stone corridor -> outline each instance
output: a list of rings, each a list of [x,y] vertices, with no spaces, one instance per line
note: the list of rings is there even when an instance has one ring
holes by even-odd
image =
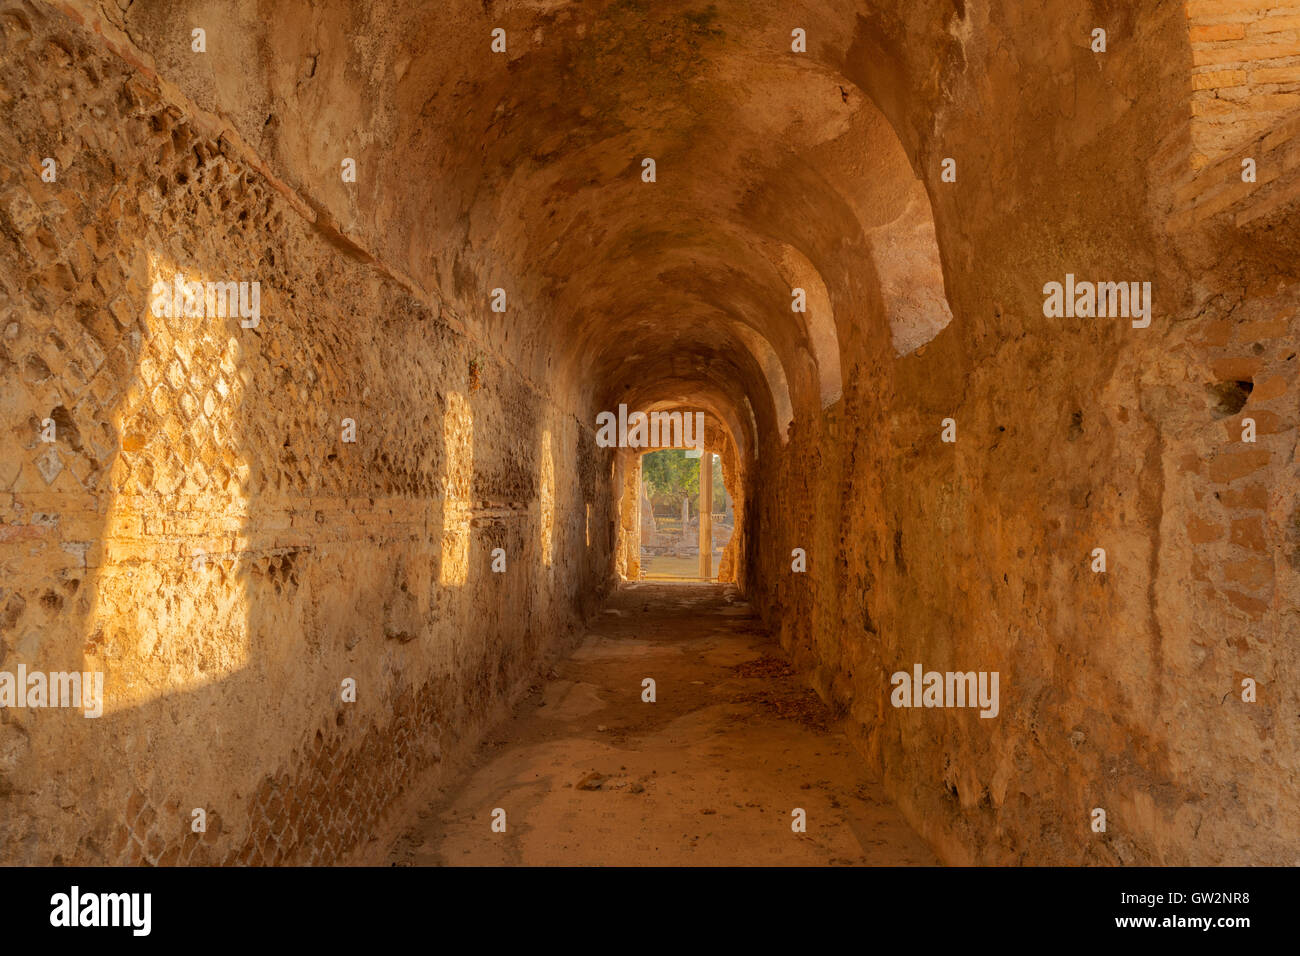
[[[617,592],[574,651],[525,696],[512,720],[494,729],[478,754],[446,793],[414,795],[425,803],[388,824],[404,827],[386,854],[361,855],[358,861],[409,865],[796,865],[932,865],[938,862],[870,777],[832,713],[790,669],[783,652],[732,587],[710,585],[629,584]],[[496,834],[486,825],[498,807],[506,812],[506,832]],[[794,810],[805,812],[806,832],[791,830]],[[655,701],[644,700],[646,677],[655,681]]]
[[[635,864],[1292,865],[1300,832],[1300,86],[1300,5],[1289,0],[562,0],[0,0],[0,865]],[[667,567],[713,585],[642,581],[655,548]]]

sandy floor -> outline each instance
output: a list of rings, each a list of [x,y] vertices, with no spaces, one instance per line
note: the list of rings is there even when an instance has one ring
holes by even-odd
[[[678,579],[699,580],[699,556],[675,557],[664,555],[654,556],[642,555],[642,577],[647,580],[667,580]],[[712,567],[713,573],[716,576],[721,556],[721,551],[714,555]]]
[[[620,590],[572,656],[556,665],[552,680],[521,703],[514,718],[496,730],[452,789],[432,794],[387,850],[387,862],[399,865],[642,865],[870,865],[935,864],[933,855],[885,799],[843,736],[829,727],[822,703],[791,674],[774,639],[768,637],[729,586],[641,583]],[[807,833],[791,832],[794,808],[806,810]],[[642,702],[642,680],[656,680],[657,702]],[[506,833],[491,831],[493,809],[506,810]]]

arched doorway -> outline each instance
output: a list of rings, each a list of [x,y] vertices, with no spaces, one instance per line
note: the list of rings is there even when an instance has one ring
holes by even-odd
[[[645,580],[718,580],[724,552],[736,525],[734,503],[725,486],[721,457],[707,450],[701,452],[688,449],[664,449],[645,453],[641,459],[641,478],[640,577]]]

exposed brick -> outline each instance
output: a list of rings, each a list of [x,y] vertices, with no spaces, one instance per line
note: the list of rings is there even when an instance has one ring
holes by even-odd
[[[1246,83],[1247,73],[1243,70],[1222,70],[1194,74],[1193,79],[1193,90],[1207,90],[1240,86]]]
[[[1279,375],[1274,375],[1255,385],[1251,395],[1251,401],[1256,404],[1273,400],[1282,396],[1286,393],[1288,385],[1286,377]]]
[[[1262,362],[1258,357],[1226,357],[1214,361],[1211,365],[1212,372],[1219,381],[1227,380],[1238,381],[1251,381],[1261,366]]]
[[[1262,518],[1255,516],[1233,520],[1230,526],[1230,544],[1250,550],[1262,552],[1267,551],[1267,541],[1265,536]]]
[[[1286,214],[1300,203],[1300,176],[1292,178],[1278,188],[1272,189],[1259,201],[1239,211],[1235,217],[1236,225],[1243,225],[1276,213]]]
[[[1264,449],[1244,449],[1224,452],[1212,460],[1208,469],[1208,474],[1211,480],[1218,483],[1231,483],[1268,465],[1271,459],[1271,453]]]
[[[1221,526],[1214,522],[1204,520],[1196,516],[1192,516],[1189,520],[1187,526],[1190,540],[1196,544],[1206,543],[1216,541],[1223,537],[1224,531]]]
[[[1274,15],[1255,20],[1248,25],[1246,31],[1250,36],[1300,30],[1300,15]]]
[[[1233,323],[1225,319],[1219,319],[1206,323],[1200,330],[1197,339],[1199,345],[1212,347],[1223,346],[1229,342],[1234,330]]]
[[[1252,342],[1262,340],[1268,340],[1288,336],[1290,329],[1290,324],[1284,316],[1275,319],[1244,322],[1237,326],[1234,333],[1234,340],[1241,342]]]
[[[1246,31],[1246,26],[1242,23],[1221,23],[1203,26],[1193,26],[1189,31],[1189,39],[1193,44],[1206,43],[1244,38]]]
[[[1271,584],[1273,580],[1273,565],[1271,561],[1263,558],[1248,558],[1242,560],[1229,562],[1224,565],[1224,577],[1229,582],[1253,590],[1259,590]]]
[[[1224,422],[1227,441],[1241,441],[1245,427],[1246,418],[1255,422],[1255,433],[1258,438],[1268,435],[1280,433],[1290,427],[1274,412],[1261,409],[1250,409],[1237,418]]]
[[[1185,7],[1186,18],[1198,22],[1237,16],[1246,16],[1253,19],[1270,14],[1278,5],[1278,0],[1187,0]]]
[[[1300,67],[1286,66],[1284,67],[1270,67],[1252,68],[1249,72],[1249,83],[1259,85],[1269,85],[1273,84],[1286,85],[1300,82]],[[1220,84],[1226,86],[1229,84]]]
[[[1260,620],[1267,612],[1270,606],[1264,601],[1232,590],[1224,589],[1221,593],[1229,602],[1232,606],[1242,611],[1250,618],[1254,620]]]
[[[1226,43],[1193,47],[1192,60],[1195,66],[1257,63],[1300,55],[1300,40],[1285,36],[1267,42],[1239,43]]]

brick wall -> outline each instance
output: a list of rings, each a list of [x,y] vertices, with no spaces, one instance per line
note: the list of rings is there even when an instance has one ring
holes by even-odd
[[[1193,64],[1192,103],[1193,168],[1198,170],[1249,139],[1281,122],[1300,109],[1300,4],[1286,0],[1187,0],[1186,9]]]

